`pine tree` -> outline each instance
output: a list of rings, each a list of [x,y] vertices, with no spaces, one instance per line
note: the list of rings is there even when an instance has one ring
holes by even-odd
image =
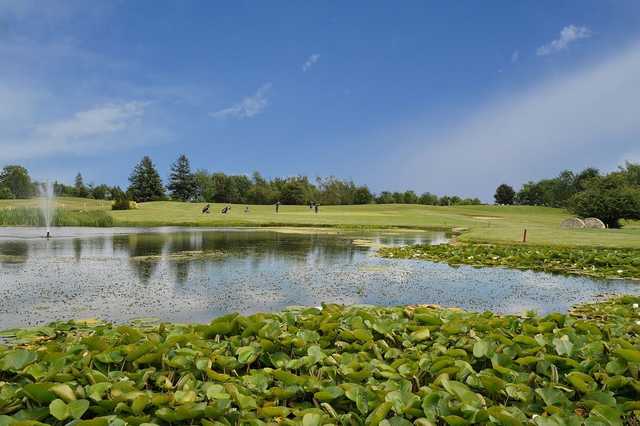
[[[183,154],[171,165],[170,181],[167,188],[171,191],[171,195],[172,199],[184,201],[188,201],[196,197],[196,183],[194,175],[191,171],[190,163],[187,157]]]
[[[84,186],[83,178],[81,174],[82,173],[78,173],[75,178],[75,191],[74,191],[76,196],[84,198],[88,196],[88,191],[85,185]]]
[[[151,159],[146,155],[135,167],[129,178],[130,185],[128,191],[132,198],[137,202],[143,202],[162,199],[165,195],[164,190],[160,176],[155,167]]]

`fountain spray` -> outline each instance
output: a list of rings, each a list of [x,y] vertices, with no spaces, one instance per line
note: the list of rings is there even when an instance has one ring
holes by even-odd
[[[40,185],[38,189],[40,197],[40,207],[44,218],[46,229],[46,234],[45,236],[47,239],[51,237],[51,225],[53,213],[55,195],[53,186],[48,180]]]

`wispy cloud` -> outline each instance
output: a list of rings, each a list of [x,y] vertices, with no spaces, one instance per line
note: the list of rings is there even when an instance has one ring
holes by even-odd
[[[116,134],[124,133],[137,125],[144,114],[147,103],[135,101],[116,103],[98,106],[82,111],[77,112],[68,118],[57,120],[35,125],[31,130],[27,129],[23,131],[19,138],[19,143],[13,140],[0,139],[0,160],[5,161],[46,156],[72,152],[83,154],[92,154],[104,148],[114,148],[118,143],[111,138]],[[131,144],[131,140],[123,141],[127,145]]]
[[[253,117],[261,113],[269,104],[268,94],[272,87],[272,83],[266,83],[258,89],[254,95],[246,97],[236,104],[232,105],[233,106],[208,114],[212,117],[217,119],[234,118],[240,119]]]
[[[585,26],[578,27],[574,25],[570,25],[565,27],[561,30],[559,38],[552,41],[538,48],[536,52],[538,56],[545,56],[559,52],[568,48],[570,44],[582,39],[590,38],[593,34],[589,28]]]
[[[309,56],[309,57],[302,66],[302,71],[305,72],[311,68],[315,63],[317,63],[320,58],[320,54],[313,54]]]
[[[134,101],[118,104],[111,104],[100,106],[84,111],[77,112],[70,118],[42,125],[36,127],[35,134],[39,139],[47,140],[70,141],[85,138],[90,138],[112,133],[122,130],[141,117],[147,104],[142,102]]]
[[[516,63],[519,61],[520,55],[520,54],[518,50],[516,50],[512,53],[511,57],[511,61],[512,63]]]
[[[404,125],[401,130],[388,134],[383,141],[404,139],[408,142],[404,154],[399,146],[396,154],[387,156],[384,161],[394,168],[391,178],[400,183],[410,180],[430,183],[427,189],[459,193],[462,189],[468,191],[468,195],[482,195],[488,200],[497,184],[506,181],[516,186],[526,180],[552,176],[566,168],[578,169],[588,166],[612,169],[621,162],[621,153],[627,153],[630,160],[638,155],[637,142],[640,138],[640,121],[637,116],[640,93],[640,43],[635,43],[592,65],[583,65],[563,75],[542,81],[535,85],[496,99],[469,112],[465,117],[435,130],[433,123],[427,124]]]

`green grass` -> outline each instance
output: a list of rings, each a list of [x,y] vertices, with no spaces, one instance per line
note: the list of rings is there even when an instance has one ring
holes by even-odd
[[[596,426],[637,425],[640,413],[638,369],[640,365],[640,326],[637,319],[639,298],[627,296],[577,307],[568,314],[504,316],[428,306],[380,307],[325,305],[321,308],[291,308],[282,312],[222,316],[207,324],[180,324],[144,322],[123,326],[99,322],[59,322],[33,329],[12,330],[1,333],[10,343],[0,346],[0,424],[102,426],[131,424],[228,426],[235,425],[319,426],[324,425],[406,426],[467,425]]]
[[[212,213],[208,215],[201,214],[202,204],[189,204],[173,202],[153,202],[141,204],[137,210],[111,212],[117,224],[137,226],[177,225],[200,226],[327,226],[375,228],[386,227],[396,227],[430,229],[445,229],[466,228],[458,238],[462,241],[511,243],[521,241],[523,230],[528,229],[528,243],[539,245],[623,247],[640,247],[640,226],[636,223],[627,224],[623,229],[611,230],[580,229],[576,230],[560,229],[559,223],[571,215],[564,210],[544,207],[512,206],[455,206],[451,207],[406,205],[321,206],[317,216],[306,206],[281,206],[280,213],[276,214],[273,206],[250,206],[250,213],[244,214],[244,205],[234,205],[230,214],[221,215],[222,204],[212,205]]]
[[[73,210],[60,208],[56,208],[52,216],[52,226],[76,226],[99,227],[111,227],[114,223],[113,217],[103,210]],[[0,209],[0,226],[46,226],[45,220],[41,210],[33,207],[16,207],[18,208]]]
[[[640,248],[640,224],[636,222],[626,223],[622,229],[601,230],[593,229],[560,229],[559,223],[572,215],[561,209],[524,206],[454,206],[450,207],[409,205],[320,206],[320,212],[316,215],[307,206],[281,206],[280,213],[276,214],[273,206],[250,206],[250,212],[245,214],[243,205],[233,205],[230,213],[226,215],[219,214],[224,204],[212,204],[212,214],[200,214],[204,203],[153,202],[139,204],[137,209],[122,211],[110,211],[111,202],[71,198],[58,198],[57,207],[79,210],[106,210],[114,219],[115,226],[210,226],[214,227],[235,226],[324,226],[362,228],[396,227],[426,229],[456,229],[463,232],[457,239],[468,242],[512,243],[521,241],[523,230],[527,228],[529,245],[617,247]],[[38,207],[38,199],[28,200],[0,200],[0,209],[19,206]]]

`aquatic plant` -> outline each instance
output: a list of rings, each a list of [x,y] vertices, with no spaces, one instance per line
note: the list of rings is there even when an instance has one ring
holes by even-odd
[[[113,226],[114,222],[112,217],[106,212],[101,210],[93,210],[83,211],[58,208],[53,213],[51,221],[51,225],[56,226],[77,226],[108,227]],[[0,226],[46,226],[47,222],[41,210],[36,208],[18,207],[20,208],[0,209]]]
[[[470,265],[480,267],[502,267],[567,274],[584,275],[599,278],[615,278],[640,279],[640,249],[628,249],[538,246],[518,245],[468,244],[443,244],[441,245],[419,245],[383,248],[378,252],[381,256],[389,258],[396,258],[419,259],[447,263],[454,266],[459,265]]]
[[[635,424],[640,407],[637,397],[640,387],[640,297],[623,297],[605,302],[580,306],[570,314],[506,316],[424,306],[390,308],[326,305],[321,308],[293,308],[280,312],[243,316],[232,314],[220,317],[207,324],[139,324],[117,325],[99,322],[60,322],[33,329],[4,332],[12,341],[0,348],[0,424],[140,425],[145,424],[261,425],[448,425],[610,425]]]

